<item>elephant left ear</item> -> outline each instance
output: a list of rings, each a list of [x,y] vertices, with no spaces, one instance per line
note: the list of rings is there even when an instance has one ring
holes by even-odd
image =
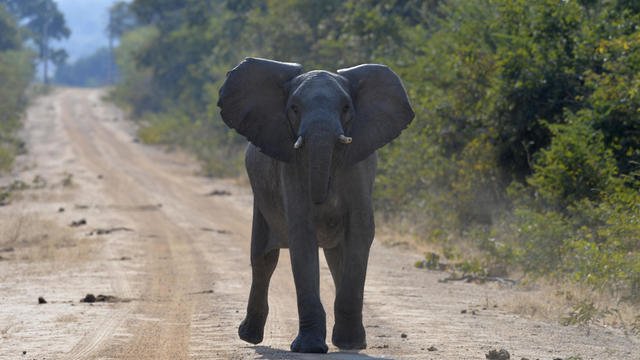
[[[351,85],[351,95],[355,110],[355,117],[350,136],[354,139],[348,147],[346,155],[346,163],[352,164],[362,161],[378,149],[394,139],[410,124],[414,117],[414,113],[412,109],[406,92],[399,77],[387,66],[375,64],[365,64],[354,67],[338,70],[338,74],[346,78]]]

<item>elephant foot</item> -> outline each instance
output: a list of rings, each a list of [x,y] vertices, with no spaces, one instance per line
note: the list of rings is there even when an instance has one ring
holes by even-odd
[[[325,340],[325,336],[324,336],[318,332],[307,331],[303,332],[300,332],[296,338],[291,345],[291,352],[310,353],[327,353],[328,349]]]
[[[266,323],[266,316],[260,318],[247,316],[240,325],[238,329],[238,335],[242,340],[252,344],[259,344],[263,340],[265,321]]]
[[[332,342],[335,346],[342,350],[361,350],[367,348],[366,339],[366,333],[362,324],[352,326],[338,325],[337,322],[333,329]]]

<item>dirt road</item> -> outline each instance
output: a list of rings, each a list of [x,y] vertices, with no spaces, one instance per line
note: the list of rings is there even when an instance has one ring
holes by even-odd
[[[489,349],[508,349],[512,359],[549,359],[579,356],[583,359],[640,359],[640,341],[614,329],[595,327],[591,331],[523,318],[504,311],[504,302],[513,297],[517,290],[490,285],[438,283],[443,274],[416,269],[411,265],[421,257],[410,250],[386,247],[377,242],[372,251],[366,287],[364,316],[369,348],[361,353],[338,353],[334,346],[325,356],[292,354],[287,351],[297,329],[297,312],[288,252],[283,252],[270,289],[270,313],[263,343],[254,347],[239,340],[235,332],[244,314],[250,283],[249,244],[251,217],[251,190],[232,181],[207,179],[196,175],[197,165],[187,156],[136,143],[134,128],[115,107],[102,101],[100,90],[59,89],[30,106],[23,134],[30,152],[19,160],[15,173],[0,179],[0,186],[20,179],[30,188],[16,192],[10,205],[0,207],[0,359],[297,359],[397,359],[484,359]],[[332,324],[333,285],[323,259],[321,281],[323,302],[328,316],[329,334]],[[88,293],[116,296],[107,302],[86,303],[78,301]],[[71,222],[84,219],[87,224],[71,227]],[[40,295],[48,304],[37,304]],[[217,189],[222,195],[207,195]]]

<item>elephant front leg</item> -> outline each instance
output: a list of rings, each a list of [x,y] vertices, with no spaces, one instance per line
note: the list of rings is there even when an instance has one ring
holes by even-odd
[[[326,342],[326,315],[320,300],[319,289],[319,270],[317,241],[313,227],[304,226],[293,232],[289,242],[291,262],[296,289],[299,318],[299,333],[291,345],[291,351],[307,353],[326,353],[328,349]]]
[[[268,288],[270,278],[277,264],[280,249],[275,249],[257,258],[252,259],[252,284],[248,303],[246,316],[238,328],[238,334],[241,339],[252,344],[259,344],[263,339],[264,329],[269,310],[268,303]]]
[[[252,282],[247,309],[247,315],[238,328],[238,333],[240,338],[245,341],[254,344],[260,343],[263,339],[264,329],[269,310],[268,303],[268,289],[271,277],[276,267],[279,256],[279,249],[274,249],[265,253],[264,248],[269,236],[269,230],[265,220],[257,208],[258,207],[254,207],[254,216],[251,245],[251,254]]]
[[[365,218],[362,222],[355,219],[350,225],[350,235],[345,241],[343,257],[343,264],[341,280],[336,291],[336,297],[334,305],[335,317],[335,323],[332,335],[332,343],[340,349],[354,350],[366,348],[366,334],[362,320],[363,296],[369,252],[374,236],[373,216]]]

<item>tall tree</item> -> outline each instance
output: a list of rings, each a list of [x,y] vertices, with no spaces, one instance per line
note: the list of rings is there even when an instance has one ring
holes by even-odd
[[[19,32],[16,26],[14,18],[9,14],[4,6],[0,4],[0,51],[4,51],[9,50],[20,48],[22,44]]]
[[[10,12],[19,19],[19,23],[24,27],[26,36],[25,40],[31,40],[35,45],[40,61],[43,66],[45,84],[48,80],[48,66],[50,61],[56,65],[62,65],[66,60],[68,55],[64,49],[54,49],[50,48],[50,39],[59,40],[70,37],[70,31],[66,24],[64,16],[59,10],[55,1],[51,0],[0,0],[0,4],[4,4]]]

